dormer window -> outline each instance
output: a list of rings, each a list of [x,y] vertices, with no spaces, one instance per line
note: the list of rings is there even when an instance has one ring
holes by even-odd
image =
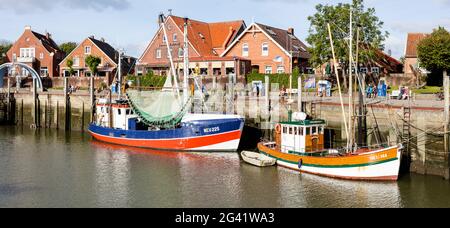
[[[90,46],[86,46],[85,49],[85,54],[87,54],[87,55],[91,54],[91,47]]]
[[[177,34],[173,34],[173,42],[177,42],[178,41],[177,37],[178,38]]]

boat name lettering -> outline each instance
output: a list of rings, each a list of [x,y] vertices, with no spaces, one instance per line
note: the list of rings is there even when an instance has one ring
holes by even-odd
[[[370,160],[373,161],[377,160],[384,159],[388,158],[388,154],[381,154],[379,155],[375,155],[370,157]]]
[[[220,130],[220,128],[219,127],[215,127],[213,128],[206,128],[204,129],[204,133],[213,133],[221,131]]]

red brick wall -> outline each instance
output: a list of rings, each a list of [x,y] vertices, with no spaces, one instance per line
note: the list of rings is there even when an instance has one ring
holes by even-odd
[[[104,69],[104,66],[105,67],[109,64],[109,68],[113,68],[114,70],[117,68],[115,63],[105,54],[88,38],[89,39],[86,39],[73,51],[68,56],[60,65],[61,71],[61,76],[63,76],[65,70],[68,70],[67,64],[67,60],[70,59],[79,58],[79,66],[73,66],[73,69],[77,70],[80,69],[84,70],[84,72],[89,71],[89,67],[86,66],[86,62],[85,61],[86,57],[90,55],[98,57],[102,59],[102,64],[98,67],[100,72],[101,71],[112,71],[110,70],[112,69]],[[85,54],[85,47],[90,45],[91,49],[91,54]],[[79,77],[85,77],[85,73],[81,73]]]
[[[40,67],[48,67],[48,72],[50,77],[57,77],[59,74],[58,64],[64,58],[64,53],[59,52],[52,55],[42,44],[40,40],[36,37],[34,35],[31,30],[25,30],[25,31],[14,44],[12,48],[7,52],[7,57],[10,62],[13,60],[13,54],[16,54],[17,58],[21,57],[20,56],[20,48],[35,48],[35,62],[32,64],[27,64],[33,67],[40,74]],[[43,59],[40,58],[41,53],[43,54]]]
[[[248,32],[238,41],[226,55],[227,56],[236,56],[245,58],[251,60],[252,66],[259,66],[259,73],[265,73],[266,66],[272,66],[272,72],[276,74],[278,66],[283,66],[286,73],[290,73],[290,57],[280,48],[268,37],[264,33],[260,32],[252,33],[253,32]],[[269,56],[262,56],[262,47],[263,43],[269,43]],[[248,56],[243,56],[243,46],[245,43],[249,45],[249,52]],[[274,59],[279,56],[283,57],[282,58],[282,62],[279,63],[274,61]],[[253,30],[250,27],[249,31]]]
[[[139,60],[139,65],[144,68],[147,66],[162,65],[169,66],[170,62],[168,56],[167,45],[163,41],[164,33],[162,29],[157,32],[154,38],[154,40],[150,43],[145,52]],[[183,62],[183,58],[179,58],[178,55],[179,48],[183,48],[184,44],[184,37],[183,33],[172,20],[168,20],[166,24],[166,29],[169,43],[172,49],[172,56],[175,62],[179,61]],[[200,57],[190,44],[189,49],[189,57]],[[161,49],[161,58],[156,58],[157,49]],[[173,34],[177,34],[177,42],[174,42],[173,38]]]

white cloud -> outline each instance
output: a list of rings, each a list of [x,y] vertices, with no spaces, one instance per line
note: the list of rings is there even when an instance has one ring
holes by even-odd
[[[130,4],[128,0],[0,0],[0,9],[12,10],[17,13],[21,14],[25,14],[31,12],[35,9],[44,10],[46,11],[51,10],[58,6],[70,9],[90,9],[98,11],[102,11],[110,8],[116,10],[123,10],[129,8]]]

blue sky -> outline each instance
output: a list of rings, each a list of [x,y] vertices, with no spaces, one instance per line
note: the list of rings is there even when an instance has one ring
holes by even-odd
[[[303,40],[307,37],[309,25],[307,17],[315,13],[315,4],[335,4],[339,2],[351,2],[351,0],[330,1],[312,0],[0,0],[0,21],[4,22],[0,34],[0,40],[15,41],[23,31],[25,25],[30,25],[35,31],[43,33],[49,31],[57,43],[69,41],[81,42],[85,38],[91,35],[104,38],[115,47],[125,48],[128,54],[139,57],[157,30],[157,19],[158,13],[173,9],[173,14],[194,19],[210,22],[244,19],[248,25],[254,20],[258,22],[281,28],[294,27],[296,35]],[[375,8],[380,19],[385,22],[385,29],[392,34],[386,43],[386,50],[391,50],[393,56],[398,58],[404,54],[407,32],[430,32],[439,25],[450,29],[450,0],[366,0],[366,6]]]

